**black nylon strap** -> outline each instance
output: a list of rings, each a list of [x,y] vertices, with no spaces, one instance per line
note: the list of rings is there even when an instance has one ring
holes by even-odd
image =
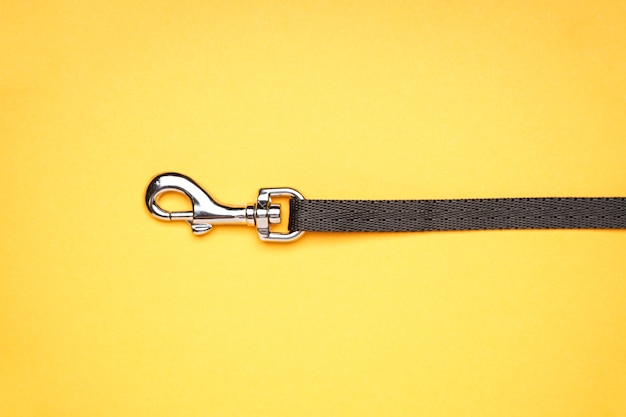
[[[620,197],[592,198],[565,198],[550,197],[546,198],[506,198],[439,200],[308,200],[290,199],[289,231],[352,232],[390,232],[463,230],[522,229],[619,229],[626,228],[626,198]]]

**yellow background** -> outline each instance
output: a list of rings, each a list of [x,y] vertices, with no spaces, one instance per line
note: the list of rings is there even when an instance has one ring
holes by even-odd
[[[524,231],[393,234],[309,234],[290,246],[261,243],[252,228],[219,227],[204,237],[194,237],[185,223],[162,223],[150,217],[142,202],[149,179],[165,170],[189,174],[222,202],[250,203],[259,187],[293,186],[310,198],[429,198],[626,195],[626,6],[623,1],[479,2],[298,1],[21,2],[4,0],[0,6],[0,172],[2,180],[0,311],[0,416],[557,416],[626,416],[626,233],[621,231]]]

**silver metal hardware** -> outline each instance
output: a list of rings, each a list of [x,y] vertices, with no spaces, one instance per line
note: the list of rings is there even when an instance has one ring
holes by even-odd
[[[146,205],[151,214],[158,219],[166,221],[180,220],[189,223],[194,234],[200,235],[210,231],[215,224],[238,224],[256,226],[260,240],[284,242],[295,240],[302,235],[303,231],[294,231],[287,233],[271,232],[271,225],[281,223],[281,204],[272,204],[272,197],[287,197],[305,199],[298,191],[290,188],[265,188],[260,190],[256,201],[247,206],[225,206],[214,199],[189,177],[176,173],[165,173],[154,178],[149,184],[146,194]],[[169,212],[161,208],[158,204],[159,196],[168,192],[177,192],[185,194],[192,202],[193,211],[177,212]]]

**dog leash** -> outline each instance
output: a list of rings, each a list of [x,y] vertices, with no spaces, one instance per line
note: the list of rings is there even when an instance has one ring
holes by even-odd
[[[444,199],[430,200],[332,200],[306,199],[293,188],[260,188],[256,201],[246,206],[229,206],[219,203],[190,178],[179,173],[166,173],[156,176],[150,183],[146,192],[146,205],[151,214],[158,219],[166,221],[187,221],[195,234],[207,233],[215,224],[244,224],[256,227],[260,239],[266,241],[287,242],[299,238],[305,231],[316,232],[411,232],[467,230],[538,229],[626,229],[626,197],[569,197],[519,198]],[[157,205],[160,195],[171,191],[185,194],[192,202],[193,211],[169,212]],[[281,205],[272,202],[273,197],[289,197],[288,233],[272,231],[272,225],[281,223]]]

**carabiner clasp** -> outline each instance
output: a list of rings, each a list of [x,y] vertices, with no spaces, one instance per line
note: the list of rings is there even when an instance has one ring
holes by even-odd
[[[238,224],[256,226],[260,239],[268,241],[290,241],[300,237],[302,231],[294,231],[287,233],[272,232],[269,225],[281,223],[281,204],[272,204],[272,197],[283,196],[304,199],[300,193],[290,188],[279,188],[261,189],[255,203],[245,206],[229,206],[219,203],[214,199],[189,177],[176,173],[165,173],[154,178],[150,183],[146,192],[146,205],[151,214],[158,219],[166,221],[182,220],[190,224],[194,234],[202,234],[208,232],[216,224]],[[176,212],[170,212],[163,209],[157,204],[159,196],[168,192],[177,192],[185,194],[192,201],[192,211]]]

